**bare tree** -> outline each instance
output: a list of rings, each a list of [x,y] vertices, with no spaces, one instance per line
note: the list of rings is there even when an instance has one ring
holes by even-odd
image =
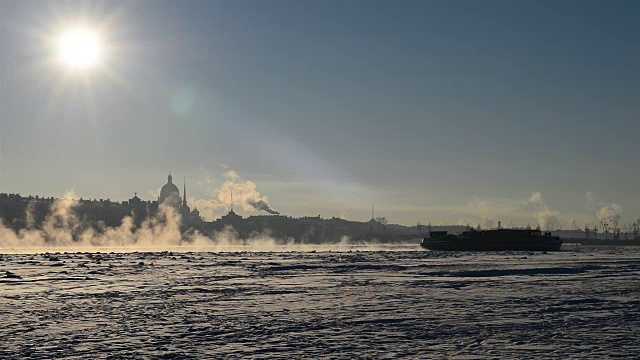
[[[374,220],[382,225],[387,225],[388,223],[388,219],[387,221],[386,217],[376,217]]]

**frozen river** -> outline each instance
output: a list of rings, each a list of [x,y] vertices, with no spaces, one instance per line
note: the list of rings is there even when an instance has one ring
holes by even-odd
[[[566,247],[558,253],[453,253],[422,251],[415,246],[383,251],[354,250],[303,252],[218,252],[80,253],[0,255],[0,358],[228,358],[540,358],[634,358],[640,353],[640,247]]]

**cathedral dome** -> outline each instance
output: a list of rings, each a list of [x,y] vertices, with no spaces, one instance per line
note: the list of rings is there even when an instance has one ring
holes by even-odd
[[[171,175],[168,175],[168,182],[161,188],[159,200],[159,204],[163,203],[168,202],[168,204],[173,206],[177,208],[180,205],[179,190],[175,184],[173,184]]]

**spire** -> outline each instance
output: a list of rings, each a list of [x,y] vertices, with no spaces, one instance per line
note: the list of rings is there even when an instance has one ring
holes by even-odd
[[[171,172],[169,172],[168,179],[168,183],[171,184],[172,182],[172,177]]]
[[[231,189],[231,210],[233,213],[233,192]]]
[[[183,190],[183,206],[187,207],[187,201],[186,184],[186,176],[183,181],[184,181],[183,184],[184,185]]]

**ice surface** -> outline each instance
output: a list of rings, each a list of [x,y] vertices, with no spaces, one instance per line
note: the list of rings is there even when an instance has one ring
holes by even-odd
[[[206,358],[463,358],[635,358],[640,352],[640,248],[572,247],[556,253],[451,253],[402,248],[397,251],[170,253],[72,253],[0,255],[0,358]]]

